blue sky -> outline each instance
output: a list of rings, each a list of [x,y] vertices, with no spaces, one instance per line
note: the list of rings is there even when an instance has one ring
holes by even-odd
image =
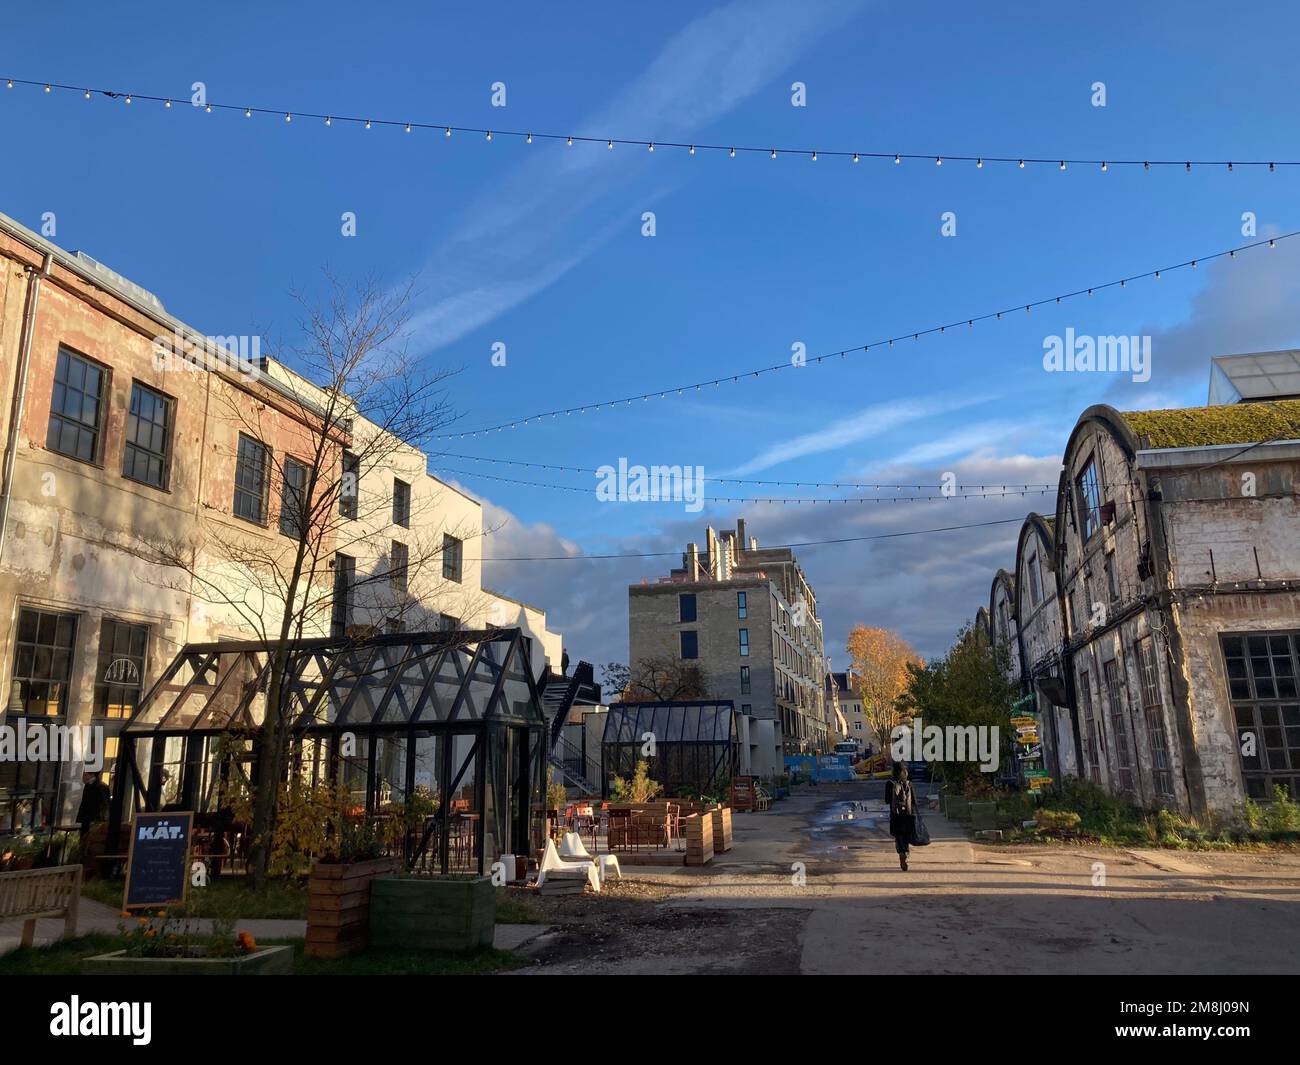
[[[798,341],[813,355],[1158,267],[1243,243],[1241,213],[1255,212],[1261,236],[1300,227],[1293,172],[988,167],[685,153],[414,133],[115,102],[20,87],[0,93],[0,209],[35,228],[53,210],[60,246],[84,250],[158,294],[170,311],[212,335],[292,331],[291,288],[316,286],[322,265],[345,277],[417,278],[413,342],[430,366],[463,367],[452,394],[466,428],[783,361]],[[195,80],[218,102],[548,132],[924,153],[1098,157],[1295,157],[1294,73],[1263,58],[1271,42],[1296,38],[1300,16],[1290,4],[1090,4],[1070,14],[1032,4],[751,2],[713,5],[323,3],[306,4],[36,5],[7,11],[0,74],[187,98]],[[932,481],[949,469],[966,481],[1054,481],[1061,448],[1079,411],[1096,401],[1134,408],[1204,402],[1210,355],[1295,345],[1300,257],[1286,245],[1032,314],[756,380],[447,444],[460,454],[592,467],[615,462],[687,464],[775,479]],[[678,504],[602,504],[590,496],[448,474],[490,504],[489,556],[673,550],[744,513],[761,542],[775,543],[994,520],[1052,504],[1048,498],[829,508],[715,505],[691,516]],[[995,568],[1012,563],[1015,526],[802,552],[838,666],[852,622],[893,625],[926,653],[938,653],[985,597]],[[492,563],[489,583],[548,609],[575,658],[626,658],[626,584],[667,570],[668,558],[618,562]],[[1138,387],[1105,376],[1043,373],[1043,338],[1071,327],[1079,334],[1151,334],[1152,380]],[[446,467],[594,488],[593,478],[446,459]],[[356,212],[358,236],[340,235],[342,212]],[[792,82],[807,85],[807,107],[791,107]],[[1106,83],[1107,107],[1091,106],[1093,82]],[[492,83],[505,83],[507,107],[491,107]],[[941,236],[942,213],[956,214],[957,236]],[[642,237],[643,212],[656,213],[656,236]],[[506,344],[507,366],[489,362],[496,342]]]

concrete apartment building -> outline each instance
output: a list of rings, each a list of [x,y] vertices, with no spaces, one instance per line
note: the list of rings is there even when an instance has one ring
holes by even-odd
[[[814,593],[789,548],[761,549],[756,538],[747,538],[744,518],[738,521],[736,531],[707,529],[704,552],[694,543],[687,546],[682,566],[656,582],[629,586],[629,659],[634,677],[639,665],[651,659],[673,658],[698,662],[704,674],[709,699],[732,700],[742,719],[742,761],[753,774],[770,778],[782,772],[785,754],[827,751],[833,726],[825,702],[823,636]]]
[[[167,313],[159,299],[87,257],[64,251],[0,214],[0,430],[4,441],[0,509],[0,717],[13,726],[20,718],[105,728],[110,765],[119,732],[146,690],[185,644],[262,637],[249,615],[261,602],[231,558],[232,547],[277,558],[296,542],[284,532],[285,473],[310,442],[311,403],[304,403],[293,373],[265,359],[253,374],[234,360],[214,359],[211,341]],[[327,557],[309,590],[323,608],[308,617],[303,636],[339,635],[355,628],[520,625],[545,651],[533,657],[534,672],[561,665],[562,647],[540,612],[481,589],[481,504],[425,472],[426,458],[415,448],[403,448],[387,468],[370,470],[359,480],[359,515],[320,546]],[[0,833],[68,819],[80,790],[80,767],[60,763],[0,761]],[[401,586],[393,550],[418,535],[434,538],[445,549],[433,580]],[[196,568],[209,581],[150,561],[142,545],[184,541],[196,545]],[[184,359],[159,359],[160,336]],[[340,440],[338,459],[343,462],[349,441]],[[354,584],[379,593],[352,595]]]
[[[1254,393],[1251,399],[1190,409],[1124,412],[1097,405],[1083,412],[1067,444],[1053,520],[1030,514],[1020,535],[1015,578],[1002,574],[993,583],[988,618],[995,634],[1011,636],[1023,687],[1038,696],[1049,762],[1063,775],[1079,775],[1148,807],[1166,807],[1198,818],[1239,816],[1245,798],[1267,800],[1276,786],[1300,796],[1300,510],[1295,493],[1300,476],[1300,402],[1260,392],[1260,361],[1270,366],[1291,352],[1216,360],[1217,395],[1226,395],[1236,373]],[[1009,591],[1012,610],[1004,623],[997,603]]]

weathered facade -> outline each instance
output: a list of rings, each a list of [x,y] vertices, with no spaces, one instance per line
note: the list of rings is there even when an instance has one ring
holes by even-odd
[[[0,503],[0,672],[3,719],[102,727],[110,765],[118,735],[143,693],[186,644],[274,636],[284,597],[269,580],[259,586],[239,557],[287,563],[297,541],[285,510],[295,458],[312,455],[314,407],[305,382],[269,359],[242,363],[166,312],[160,300],[84,256],[68,254],[0,214],[0,428],[4,442]],[[304,612],[300,638],[401,629],[521,625],[540,641],[558,670],[562,649],[539,612],[481,590],[481,504],[426,473],[426,456],[404,444],[359,480],[355,519],[339,523],[318,541],[319,566],[296,600],[319,605]],[[56,763],[0,760],[0,833],[69,818],[79,792],[80,767]],[[359,419],[329,441],[324,461],[341,464],[352,440],[376,429]],[[404,549],[414,558],[422,537],[442,551],[425,576],[394,563]],[[158,564],[178,548],[191,552],[184,567]]]
[[[1100,405],[1084,411],[1067,443],[1053,521],[1030,515],[1019,537],[1013,616],[1023,689],[1038,696],[1050,764],[1061,774],[1077,774],[1148,807],[1167,807],[1200,819],[1238,817],[1246,798],[1268,799],[1275,786],[1300,795],[1300,511],[1295,494],[1300,462],[1300,402],[1291,400],[1186,409],[1122,413]],[[1004,582],[998,578],[990,595],[995,605]]]

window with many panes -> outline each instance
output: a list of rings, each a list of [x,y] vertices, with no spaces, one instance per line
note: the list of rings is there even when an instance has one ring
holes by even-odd
[[[1141,689],[1143,709],[1152,761],[1152,779],[1156,795],[1165,798],[1173,798],[1171,763],[1165,726],[1163,705],[1160,694],[1153,640],[1152,636],[1145,636],[1137,643],[1137,662]]]
[[[407,545],[397,541],[392,541],[391,546],[390,571],[390,580],[393,587],[400,592],[406,592],[408,584],[409,549]]]
[[[173,400],[165,395],[137,382],[133,382],[123,455],[123,476],[161,489],[167,486]]]
[[[127,719],[133,716],[142,691],[149,632],[148,626],[104,618],[101,625],[95,680],[93,712],[96,716],[113,719]]]
[[[359,476],[360,472],[358,456],[345,450],[341,459],[341,476],[339,490],[339,515],[352,520],[357,517],[358,509]]]
[[[460,620],[458,617],[443,613],[438,617],[438,627],[440,631],[456,631],[460,626]]]
[[[696,621],[697,615],[697,603],[695,594],[681,594],[679,597],[679,622],[683,623],[687,623]]]
[[[738,629],[739,633],[739,652],[741,656],[749,656],[749,633],[747,628]]]
[[[264,445],[240,433],[238,444],[235,478],[233,507],[236,516],[261,524],[265,522],[267,471],[269,462],[269,451]]]
[[[747,593],[740,590],[737,594],[737,604],[738,618],[743,619],[747,618]]]
[[[698,658],[698,632],[695,630],[682,630],[680,633],[680,656],[683,660],[688,659],[694,659]]]
[[[392,524],[405,528],[409,527],[410,515],[411,487],[409,483],[395,478],[394,483],[392,514]]]
[[[62,715],[66,713],[74,650],[77,615],[24,607],[20,609],[12,678],[13,692],[21,706],[21,713],[32,716]]]
[[[1300,695],[1297,680],[1300,675],[1300,632],[1221,635],[1228,683],[1238,736],[1238,748],[1247,796],[1257,800],[1271,800],[1275,787],[1280,787],[1294,799],[1300,796]]]
[[[352,593],[355,582],[355,558],[340,553],[335,555],[334,580],[334,587],[332,605],[331,633],[335,638],[344,636],[351,621]]]
[[[1041,599],[1040,576],[1038,566],[1038,557],[1035,552],[1029,558],[1026,566],[1027,571],[1031,606],[1037,607]]]
[[[1100,527],[1099,509],[1101,505],[1095,459],[1090,457],[1083,470],[1076,479],[1080,512],[1080,527],[1085,541]]]
[[[443,578],[459,583],[462,579],[462,540],[444,533],[442,554]]]
[[[1111,731],[1114,743],[1114,753],[1119,788],[1124,791],[1134,792],[1134,761],[1120,679],[1118,660],[1112,659],[1103,664],[1104,684],[1111,723]]]
[[[283,478],[279,527],[281,532],[296,539],[300,538],[306,525],[306,491],[308,470],[306,465],[286,455],[283,465]]]
[[[48,449],[86,462],[95,462],[99,454],[102,423],[102,408],[109,371],[100,365],[60,347],[58,352],[48,425],[46,445]]]
[[[1094,716],[1089,674],[1085,671],[1078,674],[1078,693],[1080,706],[1083,711],[1084,724],[1083,733],[1084,752],[1089,778],[1095,783],[1101,784],[1099,736]]]

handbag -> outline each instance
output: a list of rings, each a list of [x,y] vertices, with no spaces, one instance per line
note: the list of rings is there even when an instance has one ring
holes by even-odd
[[[909,845],[920,847],[926,846],[930,844],[931,840],[930,834],[921,815],[917,813],[914,818],[914,824]]]

